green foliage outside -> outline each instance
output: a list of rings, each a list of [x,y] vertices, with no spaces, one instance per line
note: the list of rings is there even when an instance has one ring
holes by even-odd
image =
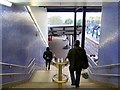
[[[65,24],[73,24],[73,20],[69,18],[65,20]]]
[[[77,26],[81,26],[82,24],[82,19],[78,19],[80,20],[77,20],[76,24]]]
[[[48,19],[48,24],[53,25],[67,25],[65,24],[69,25],[74,23],[74,22],[71,18],[67,18],[64,22],[60,16],[53,16],[49,18]],[[101,22],[100,17],[96,17],[98,16],[94,17],[90,17],[90,18],[86,20],[86,25],[89,26],[99,25]],[[76,22],[76,24],[77,26],[81,26],[82,24],[82,19],[78,19]]]

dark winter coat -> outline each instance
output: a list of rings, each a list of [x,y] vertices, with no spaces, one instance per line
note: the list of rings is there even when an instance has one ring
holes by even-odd
[[[51,51],[45,51],[43,55],[43,58],[46,60],[50,60],[51,61],[53,57],[53,55]]]
[[[82,67],[82,61],[85,60],[83,61],[88,62],[87,56],[85,50],[83,48],[75,46],[75,47],[69,50],[67,57],[69,60],[70,64],[70,68],[73,69],[78,69]]]

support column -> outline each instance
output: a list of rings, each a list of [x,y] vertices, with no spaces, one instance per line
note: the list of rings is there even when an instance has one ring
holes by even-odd
[[[77,10],[75,10],[74,13],[74,42],[76,39],[76,16]]]
[[[86,6],[83,6],[83,15],[82,28],[82,36],[81,43],[81,47],[84,48],[85,40],[85,33],[86,21]]]
[[[72,49],[74,46],[74,38],[72,34]]]

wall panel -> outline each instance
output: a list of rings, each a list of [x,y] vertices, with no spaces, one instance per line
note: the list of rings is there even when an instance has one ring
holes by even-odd
[[[119,58],[120,56],[118,50],[120,46],[118,45],[120,44],[119,37],[119,32],[118,32],[120,29],[120,23],[119,25],[120,19],[119,20],[120,14],[120,6],[118,2],[113,2],[115,3],[110,2],[108,3],[103,3],[102,9],[102,13],[101,28],[101,33],[99,45],[99,51],[98,55],[99,59],[98,64],[100,66],[104,65],[117,64],[119,63]],[[93,79],[96,80],[107,83],[116,85],[120,84],[120,77],[118,76],[92,76]],[[113,67],[108,67],[100,68],[96,69],[94,73],[105,74],[114,74],[118,75],[120,74],[119,71],[120,66],[111,66]]]
[[[0,25],[0,32],[0,36],[2,33],[2,62],[5,63],[15,64],[24,66],[28,65],[33,58],[35,58],[38,66],[41,67],[44,65],[44,61],[42,55],[46,45],[45,45],[40,37],[36,35],[37,30],[28,12],[25,6],[17,6],[13,5],[12,7],[1,6],[3,7],[0,9],[1,16],[3,17],[0,17],[0,21],[2,21],[2,25]],[[11,67],[3,66],[2,71],[2,73],[20,73],[20,72],[24,73],[29,72],[24,69],[19,68],[15,67],[9,68]],[[28,79],[28,75],[17,75],[13,77],[5,76],[3,76],[3,83],[6,83],[18,80]]]

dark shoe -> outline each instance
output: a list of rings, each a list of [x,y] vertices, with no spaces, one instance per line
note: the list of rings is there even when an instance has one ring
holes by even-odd
[[[71,84],[71,86],[72,86],[76,84]]]
[[[79,88],[79,85],[76,85],[76,88]]]

